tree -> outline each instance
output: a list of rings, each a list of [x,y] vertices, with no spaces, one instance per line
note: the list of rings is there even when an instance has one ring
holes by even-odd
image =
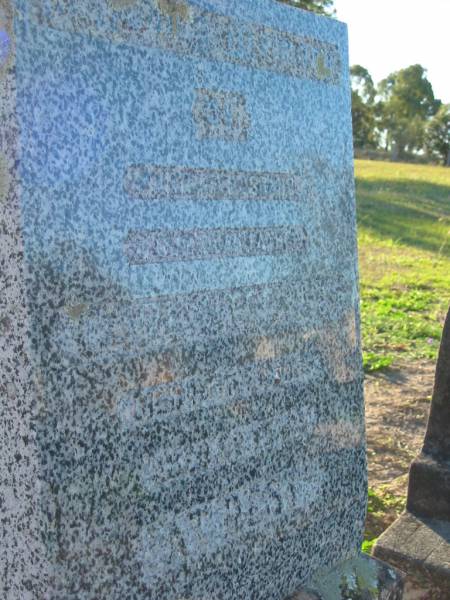
[[[378,137],[376,129],[375,102],[376,90],[372,78],[367,70],[360,65],[355,65],[350,68],[352,91],[352,114],[353,134],[354,144],[355,148],[377,147],[378,143]]]
[[[352,89],[352,114],[353,136],[354,148],[376,148],[378,145],[378,138],[376,130],[376,123],[374,111],[374,107],[365,103],[357,92]]]
[[[450,166],[450,104],[442,105],[439,110],[430,121],[427,126],[425,136],[425,145],[427,152],[431,157],[439,160],[445,165]]]
[[[367,69],[359,65],[354,65],[350,68],[351,82],[352,89],[358,93],[365,104],[373,104],[376,96],[376,90],[372,78]]]
[[[426,70],[420,65],[416,64],[391,74],[379,84],[378,93],[381,99],[381,123],[385,133],[387,149],[391,150],[394,159],[402,158],[406,152],[414,152],[422,149],[424,145],[424,137],[426,121],[436,113],[441,102],[435,99],[431,84],[426,77]]]
[[[332,16],[335,14],[334,5],[334,0],[278,0],[287,4],[323,15]]]

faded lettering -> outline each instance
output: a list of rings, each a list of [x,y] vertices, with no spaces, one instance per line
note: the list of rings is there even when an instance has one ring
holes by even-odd
[[[300,176],[290,173],[233,171],[183,167],[175,167],[143,164],[130,166],[126,171],[124,179],[124,190],[132,198],[147,200],[168,200],[191,199],[227,200],[292,201],[299,201],[302,184]]]
[[[260,24],[238,21],[234,18],[201,9],[184,1],[155,0],[154,14],[143,10],[131,28],[126,19],[117,19],[107,7],[99,9],[95,19],[87,17],[80,18],[78,2],[65,6],[64,12],[55,8],[50,13],[40,14],[39,21],[46,26],[60,30],[85,33],[89,35],[111,40],[115,43],[130,43],[153,48],[159,48],[203,60],[231,63],[253,69],[266,70],[297,78],[315,80],[338,86],[341,78],[342,62],[339,49],[336,45],[310,37],[299,36]]]
[[[236,142],[242,142],[247,139],[250,122],[250,116],[247,111],[245,96],[239,93],[220,90],[197,89],[193,110],[193,117],[197,130],[197,138],[202,139],[208,138]]]
[[[171,20],[173,33],[177,34],[178,20],[186,21],[189,17],[189,8],[188,4],[184,1],[180,0],[156,0],[156,6],[164,15],[168,16]]]
[[[306,241],[306,232],[302,226],[281,226],[262,228],[218,228],[191,230],[135,230],[129,232],[124,244],[124,251],[130,264],[143,264],[187,260],[205,260],[223,257],[251,256],[293,254],[301,252],[305,249]]]

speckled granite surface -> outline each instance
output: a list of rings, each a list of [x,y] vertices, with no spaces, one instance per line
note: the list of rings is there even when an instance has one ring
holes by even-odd
[[[352,557],[359,546],[365,513],[366,478],[357,283],[351,128],[346,29],[344,25],[270,1],[216,0],[76,0],[0,0],[0,122],[1,314],[0,586],[7,600],[282,599],[318,570]]]

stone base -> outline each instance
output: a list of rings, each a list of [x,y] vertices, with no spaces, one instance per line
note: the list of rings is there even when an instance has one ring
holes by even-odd
[[[439,461],[428,455],[423,453],[413,461],[410,468],[407,510],[412,513],[417,514],[430,519],[441,519],[446,521],[450,521],[450,466],[449,462],[443,460]]]
[[[289,600],[403,600],[404,582],[405,578],[403,574],[388,565],[365,554],[361,554],[331,570],[318,572],[311,581],[308,586],[294,594]]]
[[[374,548],[374,556],[395,566],[408,574],[412,581],[422,587],[433,590],[433,598],[445,600],[450,600],[450,522],[419,518],[407,512],[382,534]]]

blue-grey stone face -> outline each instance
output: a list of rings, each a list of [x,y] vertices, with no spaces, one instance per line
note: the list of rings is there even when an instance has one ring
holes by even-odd
[[[4,66],[8,58],[10,51],[10,47],[11,43],[9,33],[3,28],[0,32],[0,67]]]
[[[35,389],[33,428],[36,462],[31,475],[40,481],[34,508],[50,574],[44,583],[52,600],[136,599],[181,600],[276,600],[289,595],[317,569],[350,558],[359,546],[365,511],[365,460],[359,328],[350,103],[346,30],[344,25],[268,0],[15,0],[13,86],[18,160],[8,160],[20,206],[29,326],[28,332]],[[0,68],[12,45],[7,29],[0,31]]]

